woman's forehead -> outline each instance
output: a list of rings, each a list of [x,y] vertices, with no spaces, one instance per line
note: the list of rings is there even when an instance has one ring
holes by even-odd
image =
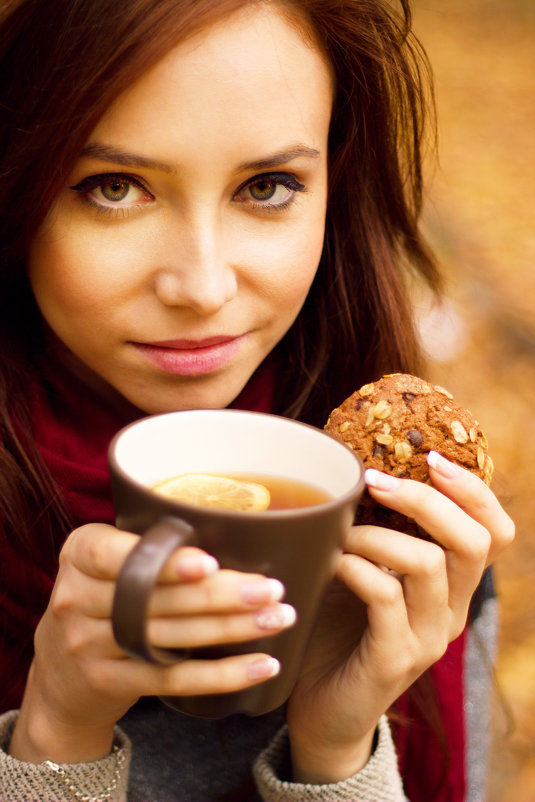
[[[238,155],[246,145],[247,152],[239,162],[300,143],[311,149],[322,145],[330,117],[332,98],[331,73],[322,54],[311,46],[276,8],[260,4],[250,5],[210,26],[174,48],[118,98],[101,118],[90,138],[91,143],[115,144],[125,151],[139,152],[141,145],[152,145],[156,151],[152,155],[179,169],[183,155],[173,149],[174,143],[179,143],[183,154],[209,148],[216,139],[224,140]]]

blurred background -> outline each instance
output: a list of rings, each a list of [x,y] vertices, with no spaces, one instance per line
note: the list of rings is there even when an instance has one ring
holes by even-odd
[[[535,0],[413,0],[415,28],[429,55],[435,74],[439,132],[439,160],[428,164],[428,189],[425,213],[425,229],[446,273],[449,303],[438,311],[421,299],[421,323],[432,359],[432,377],[455,394],[457,400],[472,410],[486,432],[495,466],[493,488],[517,525],[517,540],[496,565],[497,586],[501,600],[501,628],[494,697],[491,768],[487,802],[535,802],[535,275]]]

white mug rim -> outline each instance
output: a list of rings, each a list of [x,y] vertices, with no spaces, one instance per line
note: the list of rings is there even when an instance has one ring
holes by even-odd
[[[361,459],[347,444],[325,431],[304,422],[269,413],[246,410],[222,409],[196,409],[194,410],[180,410],[146,416],[128,424],[115,434],[109,445],[108,456],[110,467],[124,483],[130,483],[141,496],[154,501],[155,497],[162,498],[173,508],[190,510],[193,514],[208,513],[225,518],[246,517],[251,520],[262,519],[267,515],[271,518],[303,517],[309,514],[314,515],[345,504],[353,498],[361,493],[364,485],[364,466]],[[139,428],[157,418],[174,417],[178,415],[201,416],[206,413],[215,414],[251,416],[273,418],[283,422],[302,427],[323,438],[327,438],[334,443],[335,447],[347,451],[357,464],[358,478],[347,491],[314,505],[303,507],[278,510],[252,511],[235,511],[230,509],[201,507],[161,496],[148,485],[131,474],[121,463],[116,454],[119,441],[134,428]],[[277,475],[283,475],[282,471]]]

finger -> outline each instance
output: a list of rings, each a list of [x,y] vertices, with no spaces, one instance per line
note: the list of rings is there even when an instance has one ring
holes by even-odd
[[[104,524],[87,524],[73,531],[65,543],[60,554],[60,566],[64,567],[72,564],[84,575],[104,579],[115,579],[118,575],[126,557],[138,541],[140,537]]]
[[[476,520],[491,534],[491,541],[487,560],[487,564],[493,561],[503,549],[513,541],[515,533],[515,524],[500,504],[495,495],[485,483],[472,473],[447,460],[436,452],[430,452],[428,458],[429,470],[434,486]]]
[[[414,628],[408,614],[403,585],[397,578],[357,555],[344,554],[341,569],[345,583],[367,604],[368,626],[359,643],[357,666],[368,666],[368,672],[372,672],[374,684],[381,680],[390,684],[403,680],[403,688],[407,687],[407,677],[412,681],[443,655],[448,643],[447,624],[443,616],[437,616],[433,625]]]
[[[382,503],[412,518],[442,546],[448,551],[448,565],[450,582],[455,580],[461,587],[464,583],[472,593],[481,575],[487,560],[491,541],[490,533],[482,524],[475,520],[449,498],[433,487],[422,483],[409,480],[403,480],[374,471],[367,473],[367,481],[374,483],[370,488],[370,492]]]
[[[347,539],[346,549],[380,566],[386,566],[402,579],[403,593],[410,625],[420,638],[429,639],[434,637],[441,622],[446,623],[449,617],[449,586],[448,582],[446,553],[439,545],[390,530],[369,526],[359,526],[352,529]]]
[[[148,639],[152,645],[165,648],[177,648],[188,649],[221,644],[235,643],[256,639],[277,633],[294,625],[296,620],[296,608],[286,604],[275,604],[260,609],[252,613],[243,613],[152,618],[147,621]]]
[[[147,637],[152,646],[161,648],[180,649],[190,649],[225,644],[245,642],[276,634],[293,626],[297,618],[295,608],[286,604],[275,604],[251,613],[235,614],[215,616],[203,616],[154,618],[147,621]],[[67,652],[73,656],[81,654],[106,656],[110,658],[124,655],[123,650],[116,644],[109,621],[104,619],[79,619],[79,626],[71,628],[65,639]]]
[[[68,571],[63,571],[58,577],[51,597],[50,606],[55,617],[61,621],[66,621],[71,617],[82,615],[88,618],[109,620],[111,615],[113,600],[116,584],[113,580],[97,579],[73,567]]]
[[[127,557],[139,540],[140,536],[105,524],[88,524],[74,531],[63,547],[60,559],[62,564],[70,562],[82,573],[95,578],[116,580]],[[159,578],[160,583],[181,581],[194,581],[214,573],[218,568],[218,564],[214,557],[194,546],[185,546],[176,550],[167,562]]]
[[[255,685],[277,675],[281,667],[279,661],[269,655],[261,653],[248,654],[208,660],[189,659],[167,666],[151,664],[126,658],[121,661],[109,661],[101,670],[101,681],[109,685],[113,683],[119,684],[122,694],[137,695],[182,696],[229,693],[241,690]]]
[[[284,596],[285,588],[279,580],[258,574],[246,574],[224,568],[213,575],[195,583],[162,585],[155,589],[149,604],[149,615],[158,616],[178,614],[185,615],[209,612],[215,613],[237,611],[261,607],[281,600]]]
[[[456,636],[465,625],[470,599],[478,584],[485,566],[488,562],[491,543],[491,536],[488,530],[447,496],[434,487],[418,482],[403,480],[374,471],[367,473],[367,481],[371,483],[370,492],[382,503],[412,518],[445,548],[449,593],[448,603],[451,611],[450,637]],[[469,475],[479,483],[477,477]]]
[[[284,597],[285,589],[279,580],[256,574],[245,574],[229,570],[219,570],[215,575],[193,582],[157,585],[150,596],[148,611],[148,616],[170,616],[233,612],[257,609],[279,601]],[[113,580],[95,579],[75,569],[73,573],[56,585],[54,600],[55,611],[63,615],[77,611],[93,618],[110,618],[111,614],[116,584]]]
[[[119,708],[123,699],[130,705],[141,696],[182,696],[229,693],[253,686],[278,674],[281,667],[279,661],[267,654],[254,653],[207,660],[189,659],[166,665],[157,664],[131,658],[123,652],[117,652],[112,658],[101,654],[86,656],[83,666],[79,660],[79,671],[84,680],[85,688],[114,699]]]
[[[384,639],[388,643],[396,642],[408,634],[410,629],[404,597],[403,588],[398,579],[382,570],[376,565],[360,555],[345,553],[340,558],[337,569],[337,575],[347,586],[367,607],[369,625],[373,638],[378,642]]]

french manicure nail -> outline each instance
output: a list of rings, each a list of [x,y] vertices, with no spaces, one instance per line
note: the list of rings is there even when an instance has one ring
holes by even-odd
[[[265,679],[277,675],[280,671],[281,666],[279,661],[274,658],[270,657],[258,660],[251,663],[247,666],[247,674],[250,679]]]
[[[428,465],[446,478],[453,478],[459,475],[460,470],[458,466],[451,462],[435,451],[430,451],[427,456]]]
[[[285,604],[279,604],[275,606],[261,610],[256,614],[255,619],[256,623],[259,628],[268,630],[273,629],[279,629],[288,627],[294,624],[296,620],[296,611],[291,605]]]
[[[283,597],[285,590],[283,585],[279,580],[270,578],[264,581],[244,583],[241,588],[241,596],[243,601],[248,604],[257,604],[275,602],[279,601]]]
[[[383,473],[374,469],[367,469],[365,473],[365,477],[367,485],[378,490],[388,491],[392,491],[398,488],[400,484],[400,479],[389,474]]]

